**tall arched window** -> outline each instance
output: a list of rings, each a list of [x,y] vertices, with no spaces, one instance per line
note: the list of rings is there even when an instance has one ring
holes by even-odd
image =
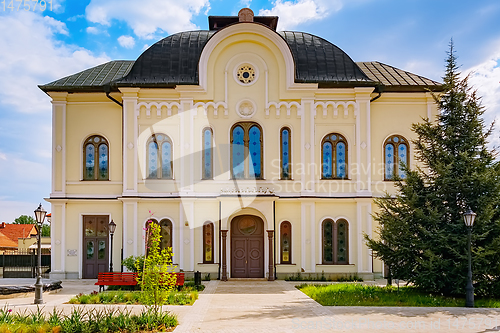
[[[322,228],[322,244],[323,264],[348,264],[348,222],[344,219],[340,219],[335,222],[331,219],[327,219],[323,221]]]
[[[280,230],[280,240],[281,246],[280,251],[281,255],[280,256],[280,260],[281,264],[291,264],[291,223],[287,221],[285,221],[281,223]]]
[[[231,163],[232,177],[236,179],[262,179],[263,177],[262,171],[263,167],[263,147],[262,130],[258,124],[251,122],[242,122],[233,126],[231,130]]]
[[[403,169],[402,164],[409,165],[408,142],[403,136],[397,135],[393,135],[386,140],[384,144],[384,153],[385,175],[385,180],[393,180],[396,178],[406,179],[406,174]]]
[[[150,223],[154,223],[160,226],[160,237],[161,235],[160,242],[160,250],[170,248],[172,248],[172,222],[168,219],[163,219],[159,222],[155,219],[150,219],[146,224],[148,227]],[[148,249],[149,247],[151,243],[152,242],[148,241]]]
[[[147,143],[147,165],[148,179],[173,179],[173,170],[172,147],[172,142],[168,136],[163,134],[153,134],[149,139]]]
[[[281,149],[281,161],[280,165],[281,171],[281,180],[290,180],[292,172],[291,167],[291,131],[287,126],[281,129],[280,137]]]
[[[213,157],[212,153],[213,149],[213,133],[211,128],[205,128],[203,131],[203,145],[202,168],[202,179],[213,179]]]
[[[83,180],[109,180],[109,148],[107,140],[101,136],[95,135],[86,139],[83,148],[83,164],[84,162],[83,171]]]
[[[322,179],[345,179],[348,177],[347,172],[347,155],[348,151],[347,140],[341,135],[337,133],[330,133],[322,140]]]
[[[214,263],[214,224],[212,223],[207,223],[203,225],[203,263],[207,264],[210,263]]]

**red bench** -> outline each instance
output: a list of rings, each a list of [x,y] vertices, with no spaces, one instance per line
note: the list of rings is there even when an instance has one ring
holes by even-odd
[[[137,281],[138,273],[130,272],[125,272],[121,273],[119,272],[99,272],[98,275],[98,281],[94,284],[99,286],[99,291],[104,290],[104,286],[115,285],[120,285],[124,286],[128,285],[132,286],[137,285]],[[184,285],[184,273],[176,273],[177,276],[176,285],[180,286]]]

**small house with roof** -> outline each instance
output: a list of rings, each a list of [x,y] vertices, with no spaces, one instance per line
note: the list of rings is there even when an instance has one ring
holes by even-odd
[[[111,260],[118,272],[121,258],[145,254],[144,228],[150,223],[161,225],[161,246],[173,248],[175,265],[188,275],[196,271],[223,280],[234,278],[282,278],[294,274],[335,276],[352,275],[370,278],[384,274],[383,263],[373,258],[364,241],[364,233],[373,236],[377,226],[371,215],[377,210],[373,199],[395,191],[394,178],[406,178],[402,165],[416,166],[411,140],[415,138],[410,126],[424,118],[434,119],[438,111],[429,90],[440,91],[441,83],[377,61],[355,62],[340,48],[319,36],[297,31],[276,31],[278,17],[254,16],[250,9],[242,9],[238,16],[210,16],[208,30],[180,32],[160,40],[146,50],[135,60],[114,60],[39,87],[51,97],[53,126],[52,139],[52,189],[48,200],[51,204],[52,266],[51,276],[58,278],[96,278],[99,271],[107,271]],[[108,226],[111,219],[117,224],[112,251]]]

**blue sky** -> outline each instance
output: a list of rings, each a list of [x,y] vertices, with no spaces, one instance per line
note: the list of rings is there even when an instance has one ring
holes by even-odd
[[[209,15],[235,15],[242,7],[249,7],[258,15],[279,15],[278,30],[295,30],[308,32],[323,37],[343,49],[356,61],[379,61],[437,80],[442,77],[448,42],[453,38],[463,73],[473,72],[471,80],[479,92],[487,109],[485,116],[487,123],[500,116],[500,2],[496,0],[325,0],[265,1],[243,0],[239,2],[224,0],[93,0],[75,1],[53,0],[46,2],[43,12],[40,1],[34,9],[35,1],[31,1],[29,11],[24,10],[20,1],[6,0],[0,3],[0,221],[11,222],[21,214],[32,215],[38,204],[50,195],[51,141],[51,101],[37,86],[113,59],[136,59],[144,49],[166,36],[179,31],[207,29]],[[494,133],[493,143],[500,144],[498,128]],[[50,211],[50,204],[44,204]]]

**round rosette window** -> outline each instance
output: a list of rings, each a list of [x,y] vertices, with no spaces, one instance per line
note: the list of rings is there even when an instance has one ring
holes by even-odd
[[[241,83],[246,85],[249,84],[253,83],[256,78],[257,73],[253,66],[248,64],[242,64],[237,68],[236,75],[237,80]]]

